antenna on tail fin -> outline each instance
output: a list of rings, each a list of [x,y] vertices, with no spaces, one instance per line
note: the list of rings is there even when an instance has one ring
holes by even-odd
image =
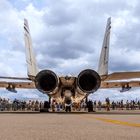
[[[27,73],[29,78],[32,79],[35,77],[38,72],[38,68],[37,67],[34,53],[32,47],[32,42],[30,33],[27,19],[24,19],[24,33],[25,45],[26,55],[27,69]]]
[[[98,68],[98,72],[100,76],[104,76],[108,75],[108,66],[109,54],[109,50],[110,36],[111,22],[111,17],[107,19],[107,23],[104,37],[102,48],[100,56],[99,64]]]

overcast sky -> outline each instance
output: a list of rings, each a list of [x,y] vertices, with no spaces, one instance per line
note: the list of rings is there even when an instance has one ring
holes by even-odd
[[[118,0],[68,0],[0,0],[0,50],[0,76],[17,76],[26,77],[27,75],[26,69],[25,52],[23,30],[23,22],[24,18],[27,18],[29,23],[34,48],[39,68],[42,69],[51,69],[59,75],[63,75],[67,74],[76,75],[83,69],[90,68],[97,70],[99,57],[101,49],[107,18],[111,16],[112,22],[110,48],[109,72],[122,71],[140,71],[140,6],[140,0],[122,0],[124,1]],[[100,90],[89,98],[104,100],[105,97],[109,97],[112,99],[131,99],[140,98],[140,89],[135,89],[125,93],[120,93],[118,88],[114,90]],[[19,89],[17,94],[8,92],[4,90],[0,90],[2,97],[17,98],[21,97],[26,98],[26,97],[41,98],[46,97],[37,91],[32,90],[28,91]]]

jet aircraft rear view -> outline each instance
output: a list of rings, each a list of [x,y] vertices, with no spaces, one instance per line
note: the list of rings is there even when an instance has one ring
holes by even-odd
[[[0,87],[4,89],[4,87],[10,91],[15,91],[15,88],[35,88],[39,90],[41,92],[48,95],[51,99],[55,99],[56,103],[61,103],[69,105],[72,104],[79,104],[90,94],[95,92],[100,88],[112,88],[125,87],[125,85],[133,87],[138,87],[140,86],[140,82],[139,81],[119,82],[118,81],[112,82],[112,80],[119,80],[135,78],[140,78],[140,72],[120,72],[109,74],[108,73],[109,50],[110,35],[111,23],[111,18],[108,18],[102,47],[99,63],[98,71],[96,71],[92,69],[86,69],[80,72],[78,76],[77,77],[71,76],[60,76],[48,69],[46,69],[39,71],[37,65],[35,57],[33,50],[31,37],[28,22],[26,18],[24,21],[24,31],[25,45],[26,55],[27,69],[27,73],[28,77],[23,78],[19,77],[7,77],[1,76],[0,78],[10,79],[17,80],[15,79],[21,80],[21,82],[6,82],[0,81]],[[27,82],[22,82],[22,79],[23,80],[27,80]]]

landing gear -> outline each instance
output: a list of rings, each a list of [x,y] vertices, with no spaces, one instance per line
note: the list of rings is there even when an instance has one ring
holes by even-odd
[[[71,106],[69,105],[68,107],[66,104],[65,111],[67,112],[71,112]]]
[[[94,112],[93,109],[93,102],[92,101],[88,101],[87,104],[88,112]]]
[[[70,98],[68,97],[66,98],[65,99],[65,111],[67,112],[71,112],[71,106],[72,106],[71,102],[72,102]]]

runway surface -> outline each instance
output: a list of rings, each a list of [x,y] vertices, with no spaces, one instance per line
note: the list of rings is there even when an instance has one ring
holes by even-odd
[[[13,113],[0,113],[0,139],[3,140],[59,140],[139,140],[140,138],[140,111],[113,111],[109,112],[103,111],[105,112],[87,113],[82,112],[70,113],[28,113],[30,112],[22,113],[23,112]]]

